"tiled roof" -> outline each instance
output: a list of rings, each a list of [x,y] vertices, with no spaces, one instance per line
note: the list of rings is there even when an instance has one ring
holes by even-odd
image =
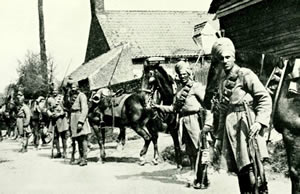
[[[89,79],[89,90],[93,90],[104,87],[107,87],[111,79],[111,85],[120,83],[135,79],[134,70],[131,58],[132,55],[130,50],[129,45],[122,45],[117,47],[86,63],[80,66],[73,72],[70,75],[74,81],[80,81],[85,79]]]
[[[194,30],[194,26],[207,20],[213,18],[213,15],[209,15],[204,12],[196,11],[107,11],[101,12],[97,11],[97,18],[104,32],[106,38],[110,47],[113,48],[123,43],[129,43],[132,48],[133,58],[137,58],[153,56],[175,57],[176,56],[195,56],[199,54],[199,49],[193,41]]]

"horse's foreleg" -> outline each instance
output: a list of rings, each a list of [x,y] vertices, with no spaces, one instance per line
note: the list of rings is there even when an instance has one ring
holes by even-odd
[[[152,140],[154,148],[154,157],[152,161],[153,164],[156,165],[158,164],[159,157],[158,144],[158,134],[155,135],[157,136],[152,136]]]
[[[122,126],[123,127],[118,128],[120,129],[119,137],[118,135],[117,141],[118,143],[117,150],[123,150],[124,146],[126,141],[125,142],[126,136],[126,128]]]
[[[298,135],[292,134],[290,130],[288,129],[284,129],[282,135],[283,133],[283,138],[285,145],[285,149],[286,147],[288,161],[289,167],[289,171],[292,184],[292,194],[300,194],[300,147],[300,136]]]
[[[145,160],[145,156],[148,150],[149,144],[150,144],[152,139],[151,136],[144,128],[140,127],[138,127],[134,128],[134,129],[138,135],[139,135],[143,138],[145,142],[143,147],[141,151],[140,152],[140,165],[144,165],[146,163]]]
[[[103,162],[105,158],[105,149],[104,145],[105,141],[105,129],[100,127],[100,129],[98,125],[94,125],[93,127],[97,140],[99,146],[100,152],[99,162]],[[104,134],[103,132],[104,130]]]
[[[153,143],[154,151],[154,156],[152,162],[155,165],[159,164],[158,163],[159,158],[158,143],[158,130],[156,126],[155,128],[156,124],[152,122],[155,122],[155,120],[151,120],[146,124],[148,125],[146,125],[149,132],[151,136],[151,139]]]

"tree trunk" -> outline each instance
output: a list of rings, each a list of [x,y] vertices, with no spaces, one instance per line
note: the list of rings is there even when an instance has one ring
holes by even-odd
[[[38,0],[38,4],[39,22],[39,29],[40,47],[41,65],[42,73],[41,71],[44,81],[46,85],[48,81],[47,62],[46,48],[45,41],[45,31],[44,22],[43,5],[43,0]]]

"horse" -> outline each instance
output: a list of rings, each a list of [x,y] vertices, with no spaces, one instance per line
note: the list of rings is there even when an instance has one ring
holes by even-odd
[[[8,96],[5,103],[3,105],[3,111],[2,118],[7,129],[7,133],[6,131],[7,136],[10,136],[12,131],[14,133],[15,139],[16,139],[18,135],[18,131],[16,129],[16,122],[17,106],[15,102],[14,101],[12,96]]]
[[[276,84],[277,85],[271,94],[273,101],[273,106],[272,121],[275,130],[282,134],[283,140],[287,154],[287,158],[290,177],[292,185],[292,194],[300,194],[300,95],[298,94],[289,92],[289,87],[292,81],[297,81],[299,78],[292,79],[290,76],[295,66],[295,58],[281,58],[277,56],[273,56],[269,55],[268,61],[268,65],[258,62],[266,60],[259,57],[256,60],[257,64],[261,65],[254,67],[249,65],[249,61],[240,66],[250,67],[255,72],[259,72],[265,76],[269,77],[271,76],[270,69],[277,68],[281,73],[281,85],[280,83],[280,79],[273,79],[274,75],[268,80],[274,81],[272,85]],[[205,100],[207,108],[212,108],[217,88],[221,79],[224,74],[222,67],[215,63],[212,63],[209,69]],[[262,82],[265,83],[266,79],[259,76]]]
[[[290,58],[286,64],[286,69],[283,75],[283,80],[282,85],[280,89],[277,103],[275,107],[273,124],[275,129],[282,134],[285,147],[287,154],[287,158],[289,169],[289,173],[292,185],[292,194],[300,194],[300,98],[299,94],[289,93],[289,87],[292,81],[298,81],[296,80],[290,79],[290,72],[291,74],[295,65],[295,59]]]
[[[115,116],[115,126],[120,128],[120,132],[118,138],[119,145],[125,145],[125,134],[126,126],[132,129],[144,139],[144,145],[140,152],[140,164],[145,165],[145,156],[151,142],[153,142],[154,148],[154,156],[152,162],[154,165],[158,164],[159,155],[157,142],[158,138],[158,132],[161,131],[167,127],[171,134],[177,151],[180,150],[178,136],[174,129],[176,124],[176,118],[174,116],[162,117],[168,120],[163,119],[155,110],[150,107],[150,103],[161,103],[167,105],[171,105],[173,102],[174,92],[173,87],[174,81],[161,66],[149,67],[145,66],[143,79],[142,90],[131,94],[124,94],[119,97],[120,101],[119,108],[120,114]],[[106,113],[112,110],[106,109],[103,119],[106,126],[112,124],[112,117]],[[100,101],[99,106],[103,106],[103,104],[108,102],[104,107],[111,107],[111,98],[103,98],[107,100]],[[102,89],[100,89],[97,93],[101,93]],[[100,148],[104,149],[103,144]]]

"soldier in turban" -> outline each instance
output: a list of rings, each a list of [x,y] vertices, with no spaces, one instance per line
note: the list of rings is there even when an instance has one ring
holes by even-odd
[[[163,112],[173,112],[177,113],[178,117],[178,129],[181,145],[185,144],[186,153],[190,156],[191,166],[192,172],[197,175],[193,177],[192,184],[194,188],[201,189],[205,189],[208,187],[209,183],[206,170],[207,164],[201,163],[199,159],[196,158],[200,156],[200,136],[201,132],[205,132],[209,131],[212,125],[212,117],[211,113],[203,108],[204,93],[205,89],[201,83],[192,80],[193,75],[189,63],[181,61],[176,64],[175,69],[176,72],[179,77],[180,85],[177,92],[174,103],[170,106],[158,105],[153,106]],[[206,118],[203,116],[206,115]],[[195,161],[199,161],[198,163]]]
[[[216,137],[215,149],[220,155],[220,160],[221,168],[224,168],[230,172],[236,173],[239,181],[240,191],[242,194],[267,193],[267,183],[265,179],[265,175],[261,161],[263,158],[268,157],[266,142],[263,138],[264,131],[263,129],[268,127],[272,108],[272,101],[267,91],[256,75],[250,69],[239,67],[235,62],[235,49],[231,40],[227,38],[219,38],[214,44],[212,48],[212,59],[222,67],[225,73],[225,78],[221,80],[219,88],[220,104],[219,115],[219,122]],[[258,148],[255,154],[252,150],[251,142],[255,142]],[[253,154],[259,155],[259,158],[253,158]],[[261,173],[257,172],[259,165]]]
[[[86,166],[87,164],[87,158],[88,140],[88,136],[91,132],[91,131],[87,116],[88,116],[88,104],[86,95],[79,90],[79,87],[77,82],[72,82],[71,85],[71,94],[70,98],[71,102],[71,108],[70,112],[71,112],[70,122],[72,137],[72,149],[71,164],[76,164],[75,161],[75,150],[76,148],[75,141],[77,141],[79,150],[79,154],[80,156],[78,164],[81,166]]]
[[[63,95],[59,94],[58,89],[58,88],[54,86],[52,91],[52,95],[48,98],[47,103],[47,113],[50,119],[49,128],[54,134],[53,145],[54,143],[57,151],[56,155],[52,156],[55,158],[65,158],[67,153],[67,141],[69,130],[69,126],[67,117],[67,113],[64,108]],[[60,146],[60,142],[59,138],[61,138],[61,139],[63,150],[62,154],[61,152]]]

